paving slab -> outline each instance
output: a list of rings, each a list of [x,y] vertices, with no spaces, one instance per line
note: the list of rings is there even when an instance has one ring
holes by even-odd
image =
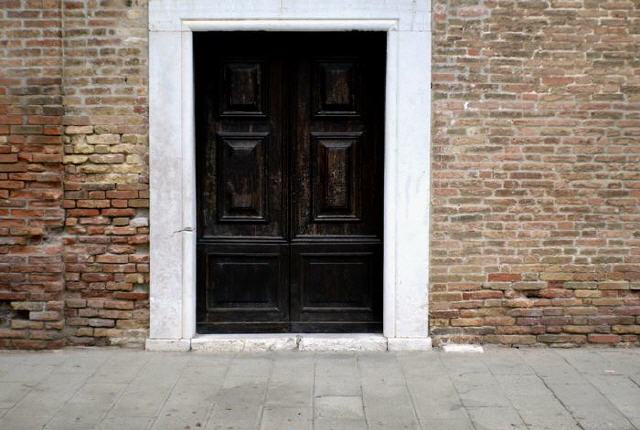
[[[259,429],[262,410],[266,397],[266,392],[269,374],[249,376],[239,376],[235,374],[228,375],[214,400],[213,410],[206,425],[206,429],[226,430],[230,427],[237,429]],[[247,368],[254,369],[255,360],[249,360]]]
[[[0,382],[0,409],[8,409],[13,407],[28,393],[34,388],[23,382]]]
[[[82,386],[55,414],[52,420],[48,423],[47,428],[64,430],[67,429],[76,429],[91,428],[100,423],[107,413],[126,387],[124,384],[94,383],[90,383]]]
[[[361,396],[322,396],[316,398],[314,402],[315,412],[315,416],[319,418],[336,419],[336,420],[347,419],[359,419],[364,418],[364,410],[363,401]]]
[[[269,405],[264,407],[261,419],[260,430],[312,430],[313,426],[313,409],[310,407],[293,407],[273,406]]]
[[[216,398],[223,380],[211,384],[208,379],[203,379],[199,382],[188,380],[180,380],[176,385],[167,399],[153,424],[152,429],[155,430],[164,429],[168,430],[189,428],[194,429],[204,427],[209,417],[216,402]]]
[[[110,410],[108,416],[111,417],[156,417],[168,396],[169,396],[173,388],[173,384],[152,384],[146,379],[146,384],[134,382],[127,386],[123,393],[118,399]]]
[[[550,389],[536,375],[496,375],[497,380],[510,403],[520,416],[529,429],[570,430],[579,430],[578,424],[567,409],[561,404]]]
[[[468,411],[474,426],[476,430],[526,430],[527,426],[514,408],[508,407],[469,407]]]
[[[145,417],[107,417],[96,426],[93,430],[141,430],[148,429],[153,421],[153,419]]]
[[[280,355],[274,358],[272,373],[268,384],[266,396],[266,404],[270,406],[277,406],[300,408],[312,406],[314,383],[314,376],[315,362],[312,356],[307,356],[304,354],[294,354],[292,355]]]
[[[370,429],[384,430],[386,429],[409,430],[419,430],[420,426],[412,404],[412,400],[408,391],[405,386],[380,384],[374,381],[373,383],[363,382],[363,391],[364,409],[366,420]]]
[[[367,430],[368,428],[366,421],[363,419],[338,419],[319,417],[314,420],[314,430]]]
[[[320,354],[315,365],[315,396],[322,396],[337,395],[346,396],[356,396],[361,395],[361,389],[356,358],[356,354]]]

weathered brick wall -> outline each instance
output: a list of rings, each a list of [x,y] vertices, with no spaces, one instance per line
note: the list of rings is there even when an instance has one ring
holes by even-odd
[[[147,127],[147,5],[145,0],[0,0],[0,348],[51,348],[69,344],[123,344],[140,343],[146,338],[148,323],[148,208]]]
[[[66,210],[65,235],[65,274],[66,334],[69,344],[119,344],[142,343],[147,336],[148,318],[148,197],[147,45],[147,0],[65,0],[63,7],[64,33],[65,151],[64,206]]]
[[[433,82],[433,225],[431,246],[431,330],[436,341],[569,345],[590,343],[637,344],[640,333],[640,1],[631,0],[434,0]]]
[[[62,205],[62,131],[61,60],[62,56],[60,4],[59,0],[0,0],[0,348],[31,348],[58,347],[63,344],[63,292],[62,231],[64,216]]]

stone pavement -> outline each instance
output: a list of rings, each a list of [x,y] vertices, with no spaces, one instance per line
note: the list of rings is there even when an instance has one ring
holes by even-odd
[[[220,355],[190,353],[160,353],[102,348],[98,349],[71,349],[54,352],[0,352],[0,430],[52,429],[136,429],[276,429],[280,430],[369,429],[554,429],[640,429],[640,350],[606,349],[556,350],[548,349],[490,349],[483,354],[444,353],[439,351],[416,353],[313,353],[300,352]]]

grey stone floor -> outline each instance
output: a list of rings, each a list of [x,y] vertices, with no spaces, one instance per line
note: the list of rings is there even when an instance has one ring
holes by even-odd
[[[34,353],[0,352],[0,430],[42,429],[265,429],[346,429],[350,430],[367,429],[640,429],[640,350],[604,349],[561,350],[541,349],[491,349],[483,354],[460,354],[435,351],[424,353],[312,353],[300,352],[223,355],[160,353],[107,349],[78,349],[54,352]]]

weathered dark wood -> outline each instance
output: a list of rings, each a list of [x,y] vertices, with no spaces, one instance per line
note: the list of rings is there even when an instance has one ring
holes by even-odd
[[[287,239],[287,178],[288,164],[282,127],[283,113],[286,108],[282,93],[283,71],[283,58],[273,50],[268,40],[258,37],[253,33],[195,33],[194,41],[196,84],[197,134],[198,238],[205,241],[226,240]]]
[[[197,119],[198,269],[197,323],[199,332],[282,331],[334,332],[380,331],[382,315],[382,245],[385,34],[381,33],[226,33],[195,33],[194,38]]]

